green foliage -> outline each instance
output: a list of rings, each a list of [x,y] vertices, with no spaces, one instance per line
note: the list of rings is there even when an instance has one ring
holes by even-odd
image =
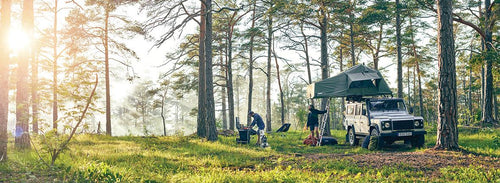
[[[499,180],[500,173],[498,169],[482,166],[445,166],[435,170],[442,176],[432,176],[426,168],[417,168],[407,163],[399,163],[383,165],[375,164],[371,165],[359,162],[360,156],[366,157],[374,152],[358,147],[352,147],[344,143],[345,130],[332,130],[333,137],[339,140],[339,145],[318,147],[303,145],[302,141],[310,132],[291,131],[284,133],[275,133],[267,134],[271,147],[265,149],[252,145],[257,141],[253,135],[250,144],[236,144],[235,137],[222,137],[216,142],[208,142],[193,136],[143,137],[135,137],[131,136],[115,137],[96,135],[80,135],[75,137],[75,142],[70,145],[70,152],[62,154],[54,169],[40,164],[35,153],[10,152],[9,164],[0,164],[0,175],[7,173],[15,175],[27,174],[46,179],[28,179],[35,182],[42,180],[61,182],[430,182],[464,181],[481,182],[494,182]],[[500,133],[500,129],[476,129],[460,127],[460,145],[468,151],[494,157],[500,157],[500,149],[498,145]],[[435,143],[435,131],[426,135],[426,145],[429,146]],[[382,151],[423,151],[409,148],[393,149],[384,147]],[[26,179],[9,177],[0,180],[5,181],[21,182]],[[480,157],[471,156],[471,161],[478,162]],[[394,153],[381,152],[388,156]],[[382,153],[378,150],[374,155]]]

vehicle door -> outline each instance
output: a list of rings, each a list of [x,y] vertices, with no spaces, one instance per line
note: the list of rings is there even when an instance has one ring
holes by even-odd
[[[345,124],[346,128],[348,126],[354,125],[356,130],[357,131],[356,127],[357,128],[358,128],[356,122],[355,115],[354,109],[355,111],[355,105],[351,104],[347,104],[346,106],[345,117]]]
[[[355,114],[357,123],[359,127],[358,128],[358,132],[364,134],[364,135],[368,135],[369,131],[369,127],[368,118],[364,115],[363,114],[363,104],[361,103],[357,103],[356,105]]]

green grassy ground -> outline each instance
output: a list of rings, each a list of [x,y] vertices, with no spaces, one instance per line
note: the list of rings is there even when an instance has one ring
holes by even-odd
[[[430,152],[424,149],[413,149],[403,144],[397,144],[387,147],[380,151],[371,151],[358,147],[344,145],[345,131],[333,131],[333,135],[341,144],[333,146],[312,147],[301,144],[308,132],[294,132],[267,134],[271,148],[263,149],[254,145],[255,136],[250,144],[235,144],[235,137],[220,137],[219,142],[206,142],[196,137],[109,137],[97,135],[78,135],[64,154],[56,162],[56,167],[49,167],[42,163],[35,151],[19,152],[9,147],[9,163],[0,163],[0,182],[147,182],[429,182],[447,182],[452,181],[463,182],[500,182],[500,172],[498,162],[500,155],[500,130],[478,130],[474,131],[461,129],[459,144],[466,150],[474,154],[451,153],[450,159],[438,159],[447,155]],[[381,157],[408,157],[408,162],[404,160],[392,163],[387,160],[377,161]],[[435,159],[425,159],[430,153],[439,160],[450,161],[449,165],[434,166]],[[426,147],[432,147],[435,143],[435,135],[432,131],[426,137]],[[469,158],[482,163],[472,164],[464,163]],[[419,167],[419,158],[428,167]],[[457,167],[453,162],[459,162]]]

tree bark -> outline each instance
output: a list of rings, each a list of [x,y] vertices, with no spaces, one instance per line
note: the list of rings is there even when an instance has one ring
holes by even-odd
[[[205,105],[206,99],[206,76],[205,72],[206,68],[205,55],[205,43],[206,21],[205,15],[206,13],[206,7],[204,3],[205,2],[201,2],[200,21],[200,27],[199,50],[199,61],[198,94],[198,102],[197,135],[202,138],[207,137],[206,116],[206,103]]]
[[[300,24],[301,33],[304,41],[304,48],[306,63],[308,79],[308,84],[312,84],[312,79],[311,75],[310,62],[308,46],[308,40],[306,35],[304,31],[304,27],[302,26],[305,24]],[[310,101],[312,106],[313,104],[314,106],[314,99],[311,98]]]
[[[1,3],[0,33],[0,162],[4,162],[7,161],[7,155],[8,133],[7,129],[8,123],[8,115],[9,111],[8,107],[9,101],[8,95],[9,91],[9,64],[10,60],[9,55],[9,49],[7,44],[8,31],[10,26],[11,6],[11,0],[2,0]]]
[[[16,148],[25,149],[30,149],[29,132],[29,96],[28,73],[29,62],[30,48],[26,45],[21,51],[18,58],[17,81],[16,88],[17,86],[16,95],[16,125],[15,144]],[[26,33],[28,33],[31,25],[32,28],[32,23],[29,22],[33,20],[33,0],[24,0],[23,3],[22,24]]]
[[[354,13],[355,9],[356,1],[354,1],[351,6],[351,9],[349,13],[349,23],[350,35],[349,33],[350,40],[351,58],[351,62],[352,66],[351,67],[356,65],[355,49],[354,38]]]
[[[253,82],[253,62],[254,64],[253,57],[253,45],[255,37],[254,31],[256,19],[257,20],[255,6],[256,8],[256,0],[254,0],[252,6],[253,4],[252,11],[252,21],[250,31],[251,36],[250,34],[249,51],[249,77],[248,96],[248,110],[246,115],[247,117],[247,125],[248,127],[251,123],[251,119],[249,115],[248,116],[248,112],[252,111],[252,102]]]
[[[326,11],[326,7],[323,3],[320,10],[321,17],[320,22],[321,28],[320,32],[321,46],[321,67],[322,79],[327,79],[329,76],[329,72],[328,53],[328,49],[327,45],[328,43],[328,39],[327,35],[328,25]],[[328,119],[327,122],[325,126],[324,132],[326,136],[330,136],[331,135],[330,130],[330,124]],[[321,104],[321,110],[325,110],[327,103],[328,99],[324,98],[323,97]],[[328,115],[328,113],[326,113],[322,115]]]
[[[32,74],[31,79],[31,94],[32,100],[31,98],[32,104],[32,130],[33,134],[38,134],[39,129],[38,125],[39,117],[39,113],[38,84],[38,56],[39,52],[38,43],[33,39],[34,19],[34,11],[32,7],[30,14],[31,18],[30,17],[29,27],[30,31],[26,33],[28,33],[31,41],[31,70]],[[32,5],[34,0],[30,0]]]
[[[169,88],[165,88],[165,90],[162,96],[161,105],[161,114],[163,126],[164,136],[168,135],[167,134],[166,129],[166,118],[164,113],[165,113],[164,109],[165,101],[168,89]]]
[[[107,7],[105,10],[105,19],[104,36],[105,66],[105,77],[106,83],[105,81],[106,89],[106,135],[111,136],[112,136],[111,119],[111,107],[110,90],[110,86],[109,65],[109,53],[108,36],[109,16],[110,13]]]
[[[275,61],[277,73],[276,72],[277,77],[280,94],[281,113],[281,123],[283,126],[285,119],[285,108],[283,90],[282,88],[280,74],[278,61],[276,52],[274,46],[274,41],[273,44],[273,54]]]
[[[227,42],[228,48],[228,53],[227,51],[228,56],[227,71],[226,69],[227,77],[227,87],[229,114],[229,124],[230,130],[234,130],[234,125],[235,121],[234,120],[235,116],[234,111],[234,90],[233,85],[232,64],[232,59],[233,61],[232,54],[232,40],[234,24],[229,26],[230,29],[228,37],[228,44]]]
[[[493,85],[492,62],[492,58],[487,57],[486,62],[484,68],[485,68],[484,87],[484,98],[482,114],[482,124],[488,123],[492,123],[495,121],[493,117]],[[491,20],[492,16],[491,8],[489,8],[491,4],[491,0],[485,0],[484,2],[485,8],[485,12],[484,16],[486,24],[485,33],[484,48],[486,48],[486,53],[488,54],[493,51],[492,32],[492,26],[490,27],[488,26]]]
[[[412,33],[411,35],[412,43],[412,47],[413,55],[415,59],[416,70],[418,79],[418,84],[419,102],[419,108],[420,116],[424,117],[424,121],[425,121],[425,117],[424,113],[423,102],[422,88],[421,77],[420,65],[419,60],[420,62],[420,57],[417,52],[415,43],[414,34]],[[410,24],[410,29],[412,29],[412,32],[416,32],[413,29],[412,18],[411,16],[409,20]]]
[[[53,65],[53,89],[53,101],[52,110],[53,114],[52,115],[53,128],[57,133],[58,123],[57,125],[58,115],[58,65],[58,53],[57,49],[58,41],[57,33],[58,15],[58,0],[54,0],[55,5],[54,6],[54,15],[53,36]]]
[[[400,9],[400,1],[398,0],[396,0],[396,33],[397,61],[397,97],[399,98],[403,98],[403,82],[402,63],[401,42],[401,28]]]
[[[207,139],[210,141],[218,141],[218,136],[216,127],[215,114],[214,94],[213,89],[213,80],[212,47],[212,0],[205,0],[206,10],[206,25],[205,50],[206,72],[206,89],[207,101],[206,105],[207,113],[206,119],[207,129]]]
[[[225,83],[226,81],[226,86],[222,87],[221,92],[222,103],[221,101],[222,110],[221,112],[222,114],[222,129],[228,129],[227,112],[226,99],[227,99],[226,95],[228,92],[226,89],[228,81],[227,77],[227,70],[223,68],[225,67],[223,54],[222,51],[222,47],[220,50],[221,55],[220,57],[221,71],[221,75],[225,75],[226,76]],[[227,63],[226,64],[227,66]]]
[[[272,131],[271,124],[271,75],[272,77],[271,70],[271,53],[273,30],[272,32],[273,26],[273,18],[271,12],[268,16],[268,25],[267,29],[268,33],[267,44],[268,48],[267,61],[267,78],[266,99],[266,130],[268,131]],[[273,1],[271,0],[270,3],[270,7],[268,8],[272,9],[273,7]]]
[[[438,117],[438,121],[437,140],[434,149],[438,149],[455,150],[459,149],[458,142],[457,112],[456,80],[455,56],[454,45],[453,29],[452,8],[452,0],[437,0],[438,16],[438,51],[439,73],[439,88]]]

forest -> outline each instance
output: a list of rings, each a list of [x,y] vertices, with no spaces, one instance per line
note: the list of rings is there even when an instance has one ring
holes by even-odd
[[[498,109],[500,78],[500,57],[499,0],[394,0],[144,0],[1,0],[0,8],[0,182],[463,182],[500,182],[500,129]],[[336,75],[360,64],[381,72],[392,93],[390,97],[402,99],[412,115],[422,117],[425,139],[418,148],[400,142],[376,148],[349,145],[345,123],[346,97],[310,98],[306,95],[308,86]],[[324,135],[334,137],[339,144],[331,146],[310,146],[302,143],[311,132],[306,130],[309,104],[326,111]],[[254,146],[257,136],[252,136],[248,144],[236,144],[240,127],[250,125],[255,118],[248,115],[251,110],[263,117],[269,148]],[[285,123],[291,124],[289,132],[274,132]]]

